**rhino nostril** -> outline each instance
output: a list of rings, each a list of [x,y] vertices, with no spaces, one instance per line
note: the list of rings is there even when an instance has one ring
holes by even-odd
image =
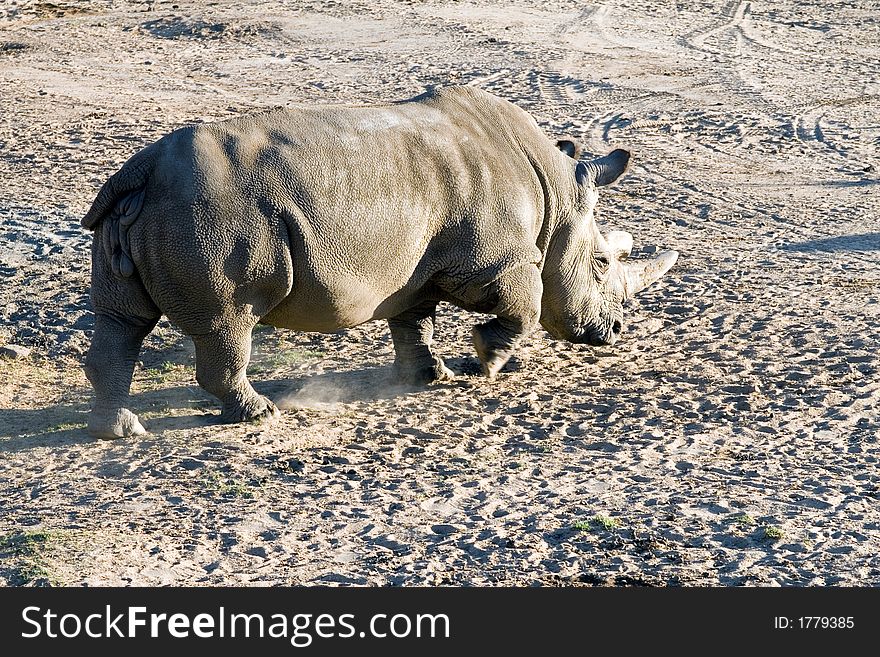
[[[621,333],[622,329],[622,325],[620,321],[614,321],[612,325],[611,330],[614,335],[618,335]]]

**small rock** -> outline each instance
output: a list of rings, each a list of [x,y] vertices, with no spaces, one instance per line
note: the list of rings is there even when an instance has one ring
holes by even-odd
[[[0,347],[0,357],[16,360],[24,359],[31,353],[31,349],[23,346],[17,345],[10,344]]]
[[[300,460],[294,458],[286,461],[282,462],[282,464],[288,471],[293,472],[301,472],[304,470],[305,464]]]
[[[431,528],[434,533],[441,535],[449,535],[458,531],[460,529],[454,525],[448,524],[434,524]]]

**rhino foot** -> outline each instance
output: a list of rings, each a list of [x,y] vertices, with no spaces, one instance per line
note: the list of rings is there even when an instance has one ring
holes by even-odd
[[[396,378],[403,384],[413,386],[422,386],[427,385],[436,381],[449,381],[454,379],[455,375],[453,371],[449,369],[441,359],[437,358],[432,365],[417,368],[402,366],[399,362],[395,362],[394,367],[394,373]]]
[[[102,412],[93,410],[89,417],[87,428],[88,433],[97,439],[114,439],[137,435],[141,435],[147,433],[137,416],[127,409],[123,408],[110,412]]]
[[[451,381],[455,379],[455,374],[452,370],[448,368],[442,360],[438,359],[438,363],[435,364],[434,371],[436,376],[435,380],[444,381]]]
[[[498,373],[504,366],[512,355],[512,351],[499,345],[501,341],[491,325],[488,323],[475,326],[472,330],[472,340],[481,364],[484,375],[491,380],[495,378]]]
[[[237,400],[233,403],[224,404],[223,410],[221,413],[221,421],[227,423],[235,423],[244,422],[259,423],[273,419],[280,416],[280,412],[276,405],[266,397],[259,395],[255,395],[243,403]]]

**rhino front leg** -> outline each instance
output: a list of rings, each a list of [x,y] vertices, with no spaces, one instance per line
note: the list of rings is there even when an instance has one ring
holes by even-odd
[[[534,264],[527,264],[505,272],[489,285],[489,293],[497,300],[497,304],[490,312],[495,318],[486,323],[475,326],[472,331],[472,341],[482,365],[483,373],[492,380],[508,361],[521,339],[536,329],[539,323],[541,298],[543,288],[539,271]]]
[[[448,369],[441,358],[434,354],[431,348],[436,314],[436,302],[424,302],[388,320],[395,351],[394,371],[399,379],[410,385],[423,385],[439,380],[450,380],[454,378],[454,373]]]
[[[196,377],[200,386],[222,402],[221,421],[229,423],[248,421],[259,421],[278,416],[280,411],[270,400],[254,391],[246,376],[246,368],[250,358],[252,323],[240,323],[218,329],[206,334],[192,336],[196,354]]]
[[[135,364],[144,338],[156,324],[158,315],[154,318],[123,317],[98,313],[91,345],[85,359],[84,370],[94,389],[95,395],[87,427],[89,433],[98,438],[118,438],[146,433],[136,415],[126,408]]]

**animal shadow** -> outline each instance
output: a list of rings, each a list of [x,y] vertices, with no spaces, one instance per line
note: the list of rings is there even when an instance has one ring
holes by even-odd
[[[827,252],[850,251],[859,252],[880,251],[880,233],[867,233],[865,234],[843,235],[789,244],[784,247],[786,250],[802,252]]]
[[[423,385],[410,385],[401,382],[396,378],[392,367],[386,366],[346,371],[318,373],[292,379],[277,379],[273,381],[252,382],[256,390],[272,399],[282,409],[288,409],[396,398],[423,391],[428,387]],[[448,384],[440,382],[431,386],[443,386]]]

